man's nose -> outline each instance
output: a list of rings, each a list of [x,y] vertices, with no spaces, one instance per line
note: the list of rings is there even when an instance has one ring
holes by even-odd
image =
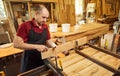
[[[46,20],[48,19],[44,18],[44,22],[48,21]]]

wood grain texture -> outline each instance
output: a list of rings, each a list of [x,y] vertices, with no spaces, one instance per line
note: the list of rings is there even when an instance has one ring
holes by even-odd
[[[74,52],[72,53],[68,56],[61,58],[60,59],[62,62],[63,69],[64,73],[68,74],[66,75],[69,76],[112,76],[113,74],[114,73],[97,64],[91,61],[84,57],[77,54],[77,53]],[[89,47],[84,49],[79,51],[85,54],[90,56],[91,57],[96,59],[97,60],[98,60],[103,63],[112,67],[116,69],[120,66],[120,59],[117,58],[112,56],[99,51],[93,48]]]
[[[58,2],[58,0],[2,0],[5,1],[18,2],[24,2],[28,1],[31,2],[29,1],[38,2]]]
[[[70,55],[64,58],[70,57],[71,59],[70,60],[62,61],[63,68],[63,71],[69,76],[86,76],[84,75],[89,76],[97,76],[95,75],[100,76],[106,76],[104,75],[108,76],[112,76],[113,73],[100,66],[85,58],[75,53],[73,53],[77,56],[71,57],[71,55]],[[60,59],[62,60],[62,58]],[[94,56],[94,53],[93,54]]]
[[[106,34],[109,30],[109,24],[105,24],[95,23],[86,23],[88,24],[80,25],[76,30],[74,27],[70,27],[70,32],[66,33],[62,32],[62,29],[60,28],[58,28],[58,32],[52,33],[51,34],[52,38],[60,38],[65,37],[66,42],[69,41],[75,40],[80,38],[83,37],[87,37],[88,40],[92,39],[96,37],[101,36],[104,34]]]
[[[0,51],[0,58],[6,57],[7,56],[14,55],[20,53],[24,52],[22,51],[24,50],[14,48],[13,46],[9,46],[11,47],[1,48]]]
[[[99,62],[103,62],[103,63],[116,69],[120,66],[120,59],[117,58],[108,54],[106,54],[95,49],[91,48],[87,48],[87,49],[80,51],[82,52],[90,56],[91,56],[88,52],[88,51],[91,52],[95,51],[98,52],[91,57],[94,58],[96,58],[94,59],[101,61]]]
[[[63,44],[59,45],[53,50],[53,48],[49,48],[48,51],[40,53],[42,54],[42,59],[49,58],[47,57],[53,56],[57,56],[57,54],[63,52],[63,51],[67,51],[71,49],[74,49],[76,44],[76,41],[80,42],[79,43],[79,47],[81,45],[83,45],[87,43],[87,38],[85,37],[75,40],[77,41],[74,40],[69,42],[67,42]]]

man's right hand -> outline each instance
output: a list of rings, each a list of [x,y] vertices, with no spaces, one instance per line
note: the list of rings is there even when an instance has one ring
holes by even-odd
[[[37,50],[40,52],[43,52],[48,50],[48,49],[45,45],[31,44],[25,43],[21,37],[17,36],[14,38],[14,39],[13,43],[15,48],[23,49],[28,50],[36,49]]]
[[[44,45],[36,45],[36,49],[40,52],[43,52],[48,51],[48,47],[47,47]]]

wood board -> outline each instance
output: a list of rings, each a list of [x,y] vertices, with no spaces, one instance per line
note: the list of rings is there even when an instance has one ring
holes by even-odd
[[[62,53],[60,52],[71,50],[69,49],[74,49],[76,45],[76,41],[80,42],[79,43],[79,47],[81,45],[83,45],[87,43],[87,37],[84,37],[82,38],[68,42],[65,43],[57,46],[55,49],[51,48],[48,49],[48,51],[40,53],[42,54],[42,59],[48,58],[52,56],[57,56],[57,54]]]
[[[13,47],[13,45],[10,46],[5,48],[0,48],[0,58],[6,57],[12,55],[18,54],[23,52],[23,50],[19,49]]]
[[[88,39],[89,40],[95,38],[99,36],[101,36],[105,34],[109,31],[109,24],[105,24],[95,23],[88,23],[81,25],[76,29],[74,28],[76,27],[70,27],[70,32],[65,32],[67,33],[62,32],[62,28],[58,28],[58,31],[54,33],[51,33],[52,38],[63,38],[64,37],[66,42],[78,39],[82,37],[87,37]]]
[[[108,70],[104,68],[89,60],[81,56],[76,53],[72,53],[74,54],[70,54],[70,55],[63,58],[60,58],[61,62],[62,60],[62,65],[64,73],[68,75],[66,76],[105,76],[103,75],[108,76],[112,76],[113,73]],[[91,56],[95,54],[95,52],[94,52],[90,54],[92,55]]]
[[[95,52],[98,52],[91,57],[95,59],[98,60],[103,63],[116,69],[118,69],[118,68],[120,65],[120,59],[105,53],[99,51],[93,48],[86,48],[88,49],[81,50],[81,52],[89,56],[91,56],[88,52],[88,51],[91,52],[97,51]]]
[[[77,54],[77,53],[74,52],[72,53],[68,56],[61,58],[57,59],[62,61],[63,72],[68,76],[112,76],[113,74],[114,73],[97,64],[93,62],[82,56]],[[90,55],[89,56],[98,60],[105,64],[110,66],[116,69],[120,66],[120,59],[117,58],[107,54],[99,51],[93,48],[89,47],[87,48],[86,48],[82,50],[79,51],[86,54],[86,55]],[[55,63],[54,60],[53,62]],[[60,68],[60,65],[59,66]]]

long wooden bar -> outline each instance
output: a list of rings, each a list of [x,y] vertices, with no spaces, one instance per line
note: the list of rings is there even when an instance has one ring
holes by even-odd
[[[76,46],[76,42],[78,42],[78,46],[79,46],[83,45],[87,43],[87,38],[85,37],[78,39],[68,42],[67,42],[63,44],[59,45],[53,50],[53,48],[49,48],[48,51],[44,52],[41,53],[42,59],[48,58],[52,56],[58,56],[56,55],[62,52],[67,51],[71,49],[74,49]]]
[[[74,26],[70,27],[70,32],[65,33],[61,31],[63,30],[60,28],[59,27],[57,32],[55,32],[51,33],[52,38],[63,38],[64,37],[66,41],[69,41],[81,38],[82,37],[86,36],[88,39],[89,40],[102,35],[107,33],[109,30],[109,24],[105,24],[95,23],[88,23],[81,25],[76,29],[75,30]]]

